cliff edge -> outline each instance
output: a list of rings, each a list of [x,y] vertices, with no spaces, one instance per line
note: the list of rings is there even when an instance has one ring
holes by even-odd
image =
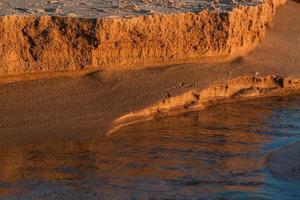
[[[148,13],[132,15],[128,17],[107,15],[91,18],[78,17],[69,13],[65,16],[45,14],[33,14],[29,12],[20,14],[2,13],[0,17],[0,77],[38,73],[74,72],[99,69],[106,70],[134,69],[138,67],[163,63],[171,63],[210,57],[215,58],[222,56],[232,56],[240,54],[253,48],[262,40],[265,34],[267,25],[271,20],[277,6],[283,4],[286,0],[266,0],[262,2],[250,1],[249,5],[237,3],[229,9],[215,8],[205,8],[195,11],[187,10],[164,13]],[[18,7],[20,11],[27,9]]]

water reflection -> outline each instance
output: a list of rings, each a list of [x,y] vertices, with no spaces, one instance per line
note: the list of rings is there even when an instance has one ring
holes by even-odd
[[[55,143],[48,143],[17,146],[6,149],[0,149],[0,198],[9,199],[52,199],[183,199],[216,198],[225,197],[230,199],[235,198],[259,198],[266,199],[283,195],[293,197],[300,197],[297,189],[300,185],[288,186],[288,192],[282,193],[288,184],[283,184],[281,180],[274,179],[265,168],[264,161],[267,151],[299,139],[300,117],[300,97],[294,96],[282,98],[262,99],[253,101],[215,106],[204,111],[186,114],[179,116],[161,119],[128,127],[107,137],[102,136],[84,141],[62,141]]]

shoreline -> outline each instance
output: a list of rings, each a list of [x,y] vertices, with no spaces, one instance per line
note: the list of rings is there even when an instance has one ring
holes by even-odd
[[[39,73],[35,76],[28,75],[28,81],[22,81],[24,77],[14,79],[1,77],[3,81],[0,85],[0,115],[1,119],[0,124],[1,148],[26,144],[32,144],[62,141],[78,141],[101,136],[105,137],[108,133],[133,122],[137,122],[145,113],[149,114],[150,119],[160,110],[160,114],[165,115],[177,114],[179,110],[168,109],[180,107],[179,112],[191,111],[203,108],[207,105],[254,98],[262,96],[284,95],[299,92],[300,62],[300,28],[299,21],[300,3],[289,1],[280,9],[268,26],[268,30],[264,39],[254,50],[245,54],[243,53],[234,59],[221,62],[174,63],[169,65],[146,67],[142,65],[133,69],[128,68],[117,71],[106,69],[83,71],[66,76],[65,72],[61,72],[61,76],[46,74],[42,80]],[[285,87],[289,80],[297,82],[293,88]],[[276,74],[280,76],[266,77],[271,74]],[[265,77],[267,84],[261,85]],[[232,88],[232,92],[223,91]],[[165,102],[162,105],[156,102]],[[165,109],[156,109],[160,106]],[[236,81],[237,83],[229,84]],[[273,164],[279,163],[274,161]]]
[[[270,75],[265,77],[253,76],[245,76],[219,83],[210,85],[210,86],[202,90],[197,89],[193,89],[183,94],[178,96],[165,98],[155,104],[141,110],[136,111],[132,111],[118,118],[112,122],[112,126],[106,135],[109,135],[124,127],[138,123],[152,120],[156,118],[175,115],[204,109],[217,104],[230,103],[252,99],[275,96],[283,96],[300,93],[300,77],[296,78],[285,78],[278,76]]]
[[[269,29],[263,42],[254,50],[246,54],[225,62],[198,62],[187,64],[177,64],[143,68],[136,70],[122,70],[117,73],[107,70],[91,71],[87,74],[76,74],[70,77],[58,77],[54,76],[50,79],[36,79],[28,81],[12,82],[0,85],[0,103],[2,107],[0,114],[2,121],[0,128],[2,139],[0,145],[14,145],[20,143],[33,143],[51,140],[71,140],[83,138],[92,138],[96,135],[104,135],[111,127],[111,123],[117,119],[133,111],[142,110],[164,99],[168,96],[172,97],[179,96],[191,90],[197,90],[201,91],[217,82],[223,82],[240,77],[252,76],[259,71],[259,76],[264,77],[270,74],[276,74],[281,76],[294,78],[300,76],[300,60],[299,56],[300,46],[299,27],[297,23],[300,17],[296,15],[300,10],[299,3],[289,1],[286,5],[279,9],[274,19],[269,25]]]

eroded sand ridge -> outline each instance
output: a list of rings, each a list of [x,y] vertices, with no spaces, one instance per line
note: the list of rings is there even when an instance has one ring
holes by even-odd
[[[154,119],[154,118],[168,115],[172,115],[180,113],[203,109],[208,106],[221,103],[238,101],[253,98],[278,95],[283,95],[295,93],[299,93],[300,89],[300,78],[286,78],[271,75],[271,76],[262,77],[256,76],[249,76],[241,77],[224,82],[213,84],[207,88],[203,89],[193,89],[181,95],[164,99],[161,101],[140,111],[134,111],[115,120],[112,125],[112,129],[107,133],[109,134],[125,126],[140,122]]]

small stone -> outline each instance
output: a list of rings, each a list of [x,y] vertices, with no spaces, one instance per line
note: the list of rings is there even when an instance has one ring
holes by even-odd
[[[71,12],[66,15],[69,17],[77,17],[77,14],[72,12]]]
[[[51,0],[46,2],[49,4],[53,4],[60,3],[56,0]]]
[[[125,8],[135,11],[139,11],[140,9],[141,8],[137,5],[133,4],[128,6]]]
[[[45,10],[40,8],[37,8],[36,11],[38,13],[45,13]]]
[[[56,13],[58,9],[59,8],[53,7],[47,7],[49,8],[44,8],[44,11],[52,13]]]

